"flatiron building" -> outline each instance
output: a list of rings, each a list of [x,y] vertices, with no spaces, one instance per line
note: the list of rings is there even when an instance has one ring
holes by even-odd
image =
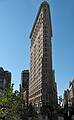
[[[54,107],[55,103],[55,99],[56,93],[55,83],[54,72],[52,68],[52,39],[51,41],[52,33],[51,18],[49,5],[45,0],[40,6],[39,10],[36,17],[32,30],[30,36],[31,43],[30,46],[30,72],[29,89],[29,102],[30,102],[34,105],[35,105],[36,108],[39,108],[43,106],[48,104],[49,105],[53,105]]]

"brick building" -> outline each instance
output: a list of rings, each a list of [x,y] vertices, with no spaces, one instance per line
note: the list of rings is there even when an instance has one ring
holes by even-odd
[[[24,101],[25,99],[25,103],[28,107],[28,103],[29,91],[29,70],[23,70],[21,74],[21,93],[23,97]]]
[[[1,66],[0,69],[0,89],[4,90],[4,89],[8,87],[9,84],[11,84],[11,72],[7,71],[5,71]]]

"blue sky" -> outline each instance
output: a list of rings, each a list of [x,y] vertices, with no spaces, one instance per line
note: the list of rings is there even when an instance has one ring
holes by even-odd
[[[1,65],[4,69],[12,72],[12,83],[15,83],[14,89],[19,89],[19,84],[21,80],[21,73],[22,69],[29,69],[30,63],[30,41],[29,37],[35,18],[39,7],[42,0],[0,0],[0,67]],[[69,82],[74,76],[74,12],[74,0],[48,0],[49,4],[50,4],[51,14],[53,35],[52,39],[53,57],[53,69],[55,69],[55,78],[57,82],[58,92],[59,95],[62,95],[64,90],[68,88]]]

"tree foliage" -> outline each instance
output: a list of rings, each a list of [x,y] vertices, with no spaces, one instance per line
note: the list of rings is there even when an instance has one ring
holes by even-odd
[[[10,85],[7,89],[0,91],[0,119],[13,120],[27,120],[27,114],[25,105],[24,101],[21,96],[20,93],[21,92],[15,91],[13,93],[13,84],[11,87]]]

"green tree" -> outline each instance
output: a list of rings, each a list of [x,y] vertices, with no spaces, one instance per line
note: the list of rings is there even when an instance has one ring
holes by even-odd
[[[23,99],[22,98],[20,94],[20,92],[16,91],[13,92],[13,83],[12,86],[10,86],[6,89],[0,92],[0,119],[8,118],[10,120],[27,120],[27,112],[25,108],[25,104]]]

